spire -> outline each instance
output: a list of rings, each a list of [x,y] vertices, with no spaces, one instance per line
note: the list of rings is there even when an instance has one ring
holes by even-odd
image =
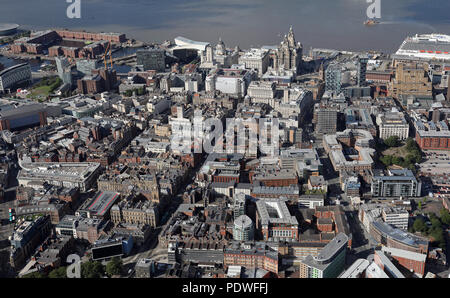
[[[295,45],[295,38],[292,25],[291,25],[289,30],[288,37],[289,46],[291,47],[295,47],[296,43]]]

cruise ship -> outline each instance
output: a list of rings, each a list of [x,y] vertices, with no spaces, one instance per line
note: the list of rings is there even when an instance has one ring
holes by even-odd
[[[401,56],[407,56],[413,58],[418,58],[430,60],[432,59],[439,60],[450,60],[450,36],[442,34],[426,34],[422,35],[415,35],[415,36],[406,38],[396,53],[396,55]]]

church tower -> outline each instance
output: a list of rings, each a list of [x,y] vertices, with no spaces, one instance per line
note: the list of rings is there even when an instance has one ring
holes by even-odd
[[[277,61],[276,65],[278,69],[287,70],[292,70],[298,73],[300,69],[303,51],[303,47],[302,47],[301,43],[295,41],[295,37],[292,26],[291,26],[287,35],[285,35],[283,40],[280,44],[277,50]]]

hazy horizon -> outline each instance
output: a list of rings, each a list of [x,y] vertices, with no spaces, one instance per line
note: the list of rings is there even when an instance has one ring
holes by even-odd
[[[313,47],[331,48],[343,50],[365,50],[374,49],[389,52],[395,51],[406,36],[418,33],[437,33],[450,34],[450,20],[448,16],[450,9],[450,2],[443,0],[430,0],[424,3],[419,0],[400,0],[392,1],[382,0],[382,24],[372,27],[367,27],[362,24],[367,19],[366,12],[368,5],[365,0],[314,0],[283,0],[279,1],[259,0],[195,0],[191,1],[171,0],[166,1],[146,0],[137,0],[126,2],[119,0],[81,0],[82,10],[82,19],[69,19],[66,15],[67,4],[65,0],[17,0],[12,2],[8,0],[0,0],[3,10],[8,13],[0,16],[0,22],[15,22],[28,29],[42,29],[58,27],[96,31],[110,31],[126,33],[128,37],[134,38],[148,42],[160,42],[180,35],[191,39],[216,43],[220,36],[229,48],[238,45],[242,48],[257,46],[278,44],[292,24],[298,41],[302,42],[306,49]]]

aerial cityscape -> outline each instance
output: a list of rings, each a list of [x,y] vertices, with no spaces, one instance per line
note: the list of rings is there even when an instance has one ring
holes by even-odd
[[[78,15],[74,5],[73,22],[79,17],[80,25],[70,27],[15,24],[0,17],[0,278],[180,278],[184,279],[265,278],[449,278],[450,208],[450,27],[424,26],[394,42],[379,40],[378,48],[355,50],[358,46],[324,48],[302,42],[305,29],[288,22],[278,24],[285,31],[250,43],[271,40],[267,45],[237,45],[245,36],[229,41],[216,30],[217,40],[181,34],[163,39],[139,38],[120,31],[110,32],[87,25],[83,29],[83,15]],[[388,29],[374,1],[361,1],[363,21],[355,22],[361,32]],[[215,294],[220,288],[188,284],[182,292]],[[250,292],[267,293],[269,285],[254,283]],[[238,292],[235,284],[224,290]]]

